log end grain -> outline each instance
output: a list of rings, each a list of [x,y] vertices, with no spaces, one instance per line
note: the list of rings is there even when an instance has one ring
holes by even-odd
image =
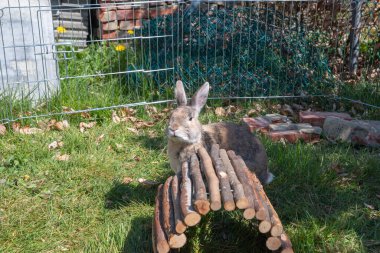
[[[271,235],[274,236],[279,236],[283,233],[284,229],[283,231],[283,226],[280,224],[276,224],[272,226],[271,231]]]
[[[192,212],[188,213],[184,218],[184,221],[186,225],[190,227],[193,226],[197,225],[200,222],[201,218],[200,214],[199,214],[196,212]]]
[[[271,229],[271,222],[266,220],[262,221],[261,221],[259,225],[259,231],[262,233],[268,233]]]
[[[255,209],[252,207],[245,209],[243,213],[243,217],[248,220],[253,219],[255,216]]]
[[[259,209],[256,214],[256,218],[261,221],[265,220],[266,219],[270,217],[267,217],[267,213],[265,209]]]
[[[226,211],[231,211],[235,210],[235,206],[236,207],[234,202],[233,200],[231,201],[224,202],[223,206]]]
[[[184,246],[187,240],[186,235],[184,234],[172,234],[169,239],[169,244],[170,248],[175,249],[176,249],[180,248]]]
[[[281,246],[281,241],[279,237],[269,237],[266,242],[266,245],[268,249],[274,251],[274,250],[278,250]]]
[[[197,212],[202,215],[206,215],[210,210],[210,202],[206,200],[196,200],[194,203],[194,207]]]
[[[211,210],[216,211],[220,210],[222,206],[221,201],[212,201],[210,206],[211,208]]]
[[[244,197],[239,199],[236,202],[236,204],[237,208],[241,209],[245,209],[248,208],[249,204],[248,199]]]
[[[182,221],[178,221],[175,227],[176,232],[180,234],[185,232],[187,228],[186,224]]]

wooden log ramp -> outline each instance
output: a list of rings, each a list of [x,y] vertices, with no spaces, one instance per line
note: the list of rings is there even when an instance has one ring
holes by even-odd
[[[197,225],[200,221],[202,216],[207,214],[210,210],[215,211],[222,209],[229,211],[237,209],[242,210],[244,218],[248,220],[256,219],[258,223],[258,230],[267,236],[266,247],[270,250],[283,253],[294,253],[291,242],[285,232],[279,216],[275,210],[256,175],[248,169],[243,159],[233,151],[221,149],[218,144],[213,144],[208,152],[205,148],[201,147],[185,161],[181,165],[181,171],[176,175],[169,177],[164,184],[159,186],[156,194],[152,234],[153,251],[159,253],[166,253],[173,249],[178,249],[184,246],[187,240],[185,233],[188,227]]]

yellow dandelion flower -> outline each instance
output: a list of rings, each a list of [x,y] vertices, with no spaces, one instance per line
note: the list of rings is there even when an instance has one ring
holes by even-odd
[[[58,33],[65,33],[66,32],[66,28],[62,26],[58,26],[56,29]]]
[[[134,31],[132,30],[128,30],[127,33],[131,35],[135,34],[134,33]]]
[[[126,50],[126,49],[125,45],[121,44],[118,44],[115,48],[116,51],[122,51]]]
[[[30,176],[28,175],[24,175],[23,177],[24,181],[28,181],[30,178]]]

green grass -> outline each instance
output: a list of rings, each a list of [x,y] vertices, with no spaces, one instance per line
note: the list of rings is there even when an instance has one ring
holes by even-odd
[[[0,252],[59,252],[67,250],[73,252],[151,252],[151,224],[154,206],[155,187],[147,188],[135,182],[139,177],[163,182],[171,174],[166,153],[166,141],[164,137],[165,120],[159,121],[154,127],[143,130],[137,135],[127,130],[125,124],[116,125],[109,119],[98,120],[98,125],[84,133],[80,133],[77,118],[73,118],[69,129],[63,132],[53,131],[30,136],[8,133],[0,139]],[[313,145],[301,143],[289,146],[262,138],[270,159],[270,167],[277,179],[265,189],[278,212],[293,243],[296,252],[379,252],[379,246],[366,246],[371,243],[380,241],[380,199],[375,195],[380,193],[380,158],[378,150],[359,148],[341,144],[333,145],[323,142]],[[188,242],[183,252],[265,252],[265,237],[257,233],[257,221],[245,221],[239,211],[208,214],[197,227],[188,229]],[[48,144],[55,140],[62,140],[65,145],[59,150],[48,151]],[[208,110],[203,116],[203,122],[222,120]],[[59,152],[71,155],[69,161],[56,161],[53,157]],[[339,163],[345,174],[338,175],[331,167]],[[124,177],[134,178],[134,182],[127,184],[121,183]],[[235,121],[247,110],[243,110],[239,116],[222,119]],[[97,145],[96,139],[103,133],[105,138]],[[368,209],[364,203],[374,206],[375,210]],[[140,113],[139,117],[149,119],[147,115]]]

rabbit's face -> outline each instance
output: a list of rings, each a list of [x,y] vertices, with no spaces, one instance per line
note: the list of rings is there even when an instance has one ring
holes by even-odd
[[[167,134],[170,139],[176,142],[193,143],[200,141],[201,137],[202,128],[200,123],[198,120],[198,115],[194,108],[187,106],[180,106],[173,111],[170,118],[169,123],[167,130]]]
[[[202,132],[202,127],[198,119],[199,112],[205,104],[207,100],[209,88],[209,84],[205,83],[194,95],[191,101],[190,105],[187,105],[187,100],[183,85],[181,81],[178,81],[176,85],[175,94],[178,106],[172,113],[170,118],[169,123],[167,130],[167,134],[169,139],[173,141],[178,142],[186,143],[190,144],[198,142],[201,140]]]

